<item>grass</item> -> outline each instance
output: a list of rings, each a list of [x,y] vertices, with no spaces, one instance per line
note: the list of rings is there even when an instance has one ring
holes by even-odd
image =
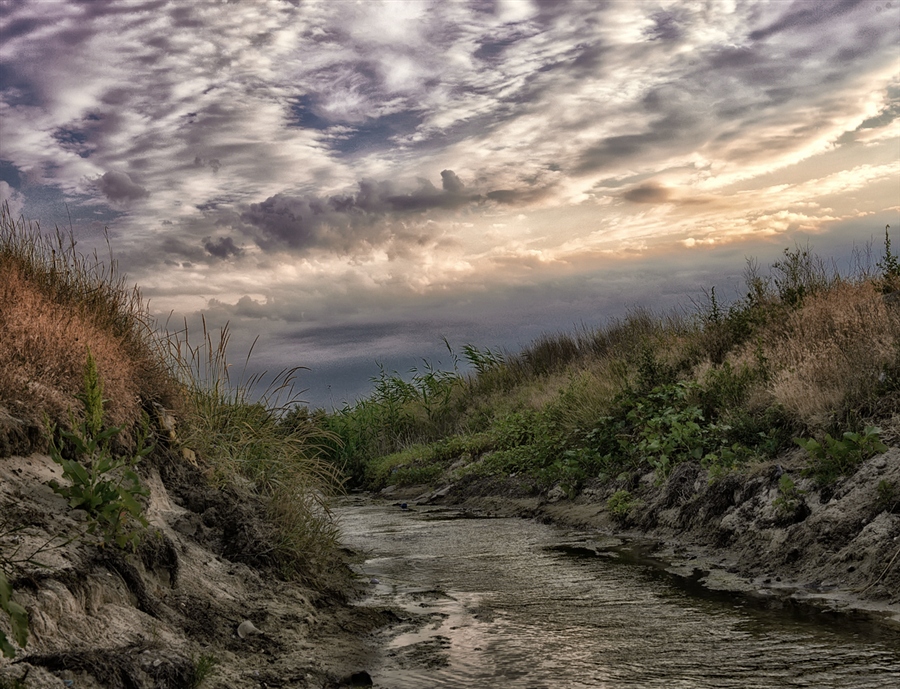
[[[436,388],[424,410],[422,380],[380,370],[371,396],[330,414],[320,410],[308,415],[344,441],[328,445],[326,455],[357,484],[378,489],[389,483],[433,482],[457,464],[456,475],[500,476],[527,475],[536,486],[560,485],[571,494],[590,480],[612,480],[621,473],[655,471],[661,481],[680,462],[699,462],[717,475],[791,449],[794,438],[824,439],[866,432],[868,426],[881,425],[887,437],[896,437],[900,374],[900,312],[892,300],[900,272],[887,235],[884,258],[845,276],[805,246],[786,250],[765,275],[752,260],[745,271],[746,295],[732,304],[721,304],[713,287],[693,310],[661,315],[640,309],[601,328],[545,335],[519,353],[484,350],[468,343],[461,350],[470,372],[460,373],[455,356],[451,370],[427,369]],[[834,464],[810,459],[810,469],[826,482],[853,471],[855,463]],[[459,451],[447,455],[448,442]]]
[[[328,510],[328,499],[341,484],[333,463],[320,460],[321,446],[334,439],[316,423],[284,422],[296,400],[293,390],[296,368],[276,374],[259,400],[249,395],[261,380],[234,379],[226,359],[228,328],[215,333],[203,323],[198,342],[192,342],[187,330],[161,334],[136,286],[131,288],[113,260],[80,254],[72,237],[59,232],[46,236],[37,224],[14,219],[6,207],[0,209],[0,350],[0,410],[25,427],[38,430],[19,452],[47,449],[51,439],[57,448],[84,424],[117,429],[110,437],[109,460],[136,450],[142,436],[142,420],[149,415],[159,427],[173,413],[178,422],[177,438],[170,435],[170,428],[155,427],[160,453],[168,443],[191,452],[214,486],[235,488],[264,505],[274,533],[273,556],[285,575],[306,578],[311,584],[324,586],[336,552],[336,530]],[[89,353],[103,391],[103,404],[86,405],[82,390]],[[102,408],[102,419],[84,419],[85,415]],[[42,430],[49,426],[57,429],[52,439]]]
[[[0,216],[0,333],[0,403],[13,415],[42,426],[44,413],[54,422],[67,423],[69,410],[83,408],[77,398],[88,345],[103,377],[108,400],[107,419],[110,424],[131,429],[140,420],[142,403],[154,401],[174,407],[178,393],[167,371],[153,321],[137,288],[129,288],[114,261],[102,262],[97,255],[87,257],[77,252],[74,240],[58,232],[53,236],[42,235],[39,225],[11,218],[7,207],[1,207]]]

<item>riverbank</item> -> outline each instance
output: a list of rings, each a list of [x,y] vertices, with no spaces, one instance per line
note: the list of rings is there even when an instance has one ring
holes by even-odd
[[[36,689],[123,687],[130,689],[180,688],[351,687],[371,661],[371,648],[365,643],[366,634],[394,620],[390,613],[350,605],[358,586],[344,560],[329,572],[330,586],[324,590],[279,576],[266,559],[265,510],[250,494],[211,489],[198,470],[180,460],[160,461],[146,472],[148,531],[132,553],[98,545],[85,533],[85,513],[71,509],[47,482],[62,479],[60,467],[44,454],[0,457],[0,538],[6,560],[19,559],[12,583],[16,601],[29,612],[28,647],[13,660],[0,659],[0,686]]]
[[[229,375],[227,325],[220,330],[161,332],[138,291],[111,265],[77,252],[75,237],[43,235],[38,225],[11,218],[8,207],[0,207],[0,528],[0,689],[45,688],[185,689],[346,686],[367,663],[363,635],[391,620],[376,610],[359,611],[349,604],[356,587],[328,509],[328,500],[342,480],[333,464],[319,460],[319,443],[329,436],[309,427],[286,427],[282,419],[297,403],[292,392],[297,369],[247,381]]]
[[[676,576],[686,578],[709,590],[733,593],[763,607],[802,608],[822,617],[864,620],[900,634],[900,498],[879,492],[879,486],[900,484],[900,448],[895,448],[864,461],[853,475],[825,488],[800,473],[805,461],[799,452],[716,478],[696,463],[681,463],[662,484],[653,472],[625,477],[616,482],[587,484],[577,495],[570,497],[558,485],[542,492],[524,476],[453,482],[447,475],[426,486],[389,486],[378,495],[385,500],[416,505],[450,505],[488,516],[517,516],[594,532],[614,539],[609,547],[629,549]],[[611,498],[627,488],[631,500],[623,509]],[[793,491],[785,496],[783,476],[791,477]]]

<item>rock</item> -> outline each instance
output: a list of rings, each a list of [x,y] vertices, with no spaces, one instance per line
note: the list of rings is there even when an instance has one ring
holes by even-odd
[[[256,634],[260,634],[262,632],[257,628],[256,628],[252,622],[248,620],[245,620],[238,625],[237,632],[239,638],[244,639]]]
[[[547,497],[548,502],[554,503],[566,498],[567,496],[566,491],[561,488],[563,487],[556,485],[548,492]]]

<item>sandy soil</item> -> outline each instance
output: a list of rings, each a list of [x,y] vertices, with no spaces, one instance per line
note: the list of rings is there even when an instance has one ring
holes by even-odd
[[[0,659],[0,687],[17,686],[15,680],[27,676],[27,687],[127,688],[244,687],[332,687],[366,685],[370,650],[365,643],[366,634],[394,620],[389,612],[349,606],[354,585],[347,566],[335,570],[332,590],[323,593],[279,578],[265,565],[265,552],[256,552],[264,524],[259,508],[240,495],[211,491],[184,461],[151,468],[143,480],[151,493],[147,512],[152,530],[133,554],[94,544],[91,538],[78,537],[86,530],[82,512],[72,510],[46,483],[62,473],[46,454],[0,458],[0,545],[5,561],[13,561],[11,576],[15,599],[30,612],[30,634],[27,646],[14,661]],[[196,670],[212,657],[216,662],[201,685]]]

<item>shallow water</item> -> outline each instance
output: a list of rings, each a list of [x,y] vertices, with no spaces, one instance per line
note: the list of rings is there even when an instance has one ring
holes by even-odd
[[[758,610],[726,596],[697,596],[678,581],[650,565],[619,558],[593,535],[566,531],[521,519],[460,519],[453,511],[391,507],[349,502],[337,509],[346,545],[368,554],[358,570],[373,583],[367,605],[387,606],[426,616],[423,620],[410,615],[372,641],[380,646],[380,664],[368,669],[377,686],[398,689],[437,687],[482,688],[607,687],[726,688],[843,687],[856,689],[900,687],[900,646],[895,636],[878,634],[871,628],[798,617],[787,612]]]

